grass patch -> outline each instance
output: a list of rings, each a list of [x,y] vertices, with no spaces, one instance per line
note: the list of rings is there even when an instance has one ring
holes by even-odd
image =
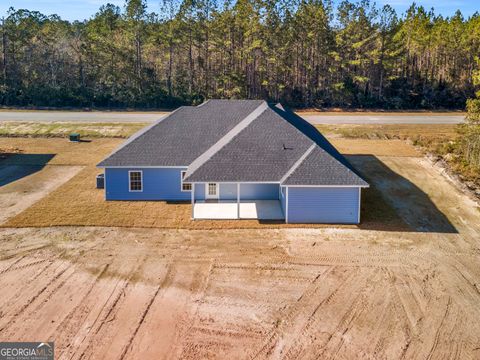
[[[104,201],[104,191],[95,188],[95,175],[100,171],[90,165],[57,189],[2,225],[2,227],[39,227],[62,226],[98,226],[139,227],[173,229],[200,229],[204,230],[221,229],[312,228],[327,228],[333,225],[305,224],[263,223],[257,220],[191,220],[191,203],[169,203],[162,201]],[[376,191],[366,191],[363,205],[365,214],[372,213],[363,219],[361,228],[385,230],[405,230],[398,218],[392,214],[391,210]],[[357,228],[353,225],[334,225],[343,228]]]
[[[73,132],[79,133],[81,137],[96,138],[110,137],[119,138],[127,138],[149,124],[143,123],[77,123],[55,122],[44,123],[22,122],[4,122],[0,124],[0,136],[5,137],[66,137]]]
[[[48,165],[82,165],[86,167],[71,179],[16,216],[8,220],[2,227],[38,227],[61,226],[107,226],[130,227],[150,227],[172,229],[198,229],[281,228],[287,227],[328,228],[333,225],[304,224],[262,223],[256,220],[237,220],[225,221],[205,220],[191,221],[191,203],[168,203],[161,201],[104,201],[104,191],[95,188],[95,176],[102,171],[94,166],[123,141],[119,139],[94,139],[90,142],[72,143],[65,139],[45,138],[0,138],[0,148],[16,148],[24,154],[51,154],[55,156],[49,160]],[[370,189],[364,192],[362,208],[365,216],[362,220],[361,228],[388,230],[405,230],[398,218],[378,192]],[[17,158],[13,156],[5,161],[14,164]],[[334,227],[357,228],[353,225],[338,226]],[[369,149],[365,147],[365,152],[372,153],[372,144]],[[363,146],[369,145],[366,141]],[[355,148],[355,153],[360,149]]]
[[[0,138],[0,147],[5,153],[5,164],[16,165],[25,165],[29,155],[39,154],[46,155],[54,155],[48,162],[48,165],[93,165],[99,162],[123,142],[119,139],[108,138],[94,139],[89,142],[70,143],[67,139],[49,138]],[[22,157],[16,157],[14,153],[21,153]],[[37,165],[33,162],[29,162],[30,165]],[[39,165],[46,165],[43,161]]]
[[[445,161],[453,172],[459,175],[462,180],[467,182],[471,189],[480,188],[480,174],[478,170],[467,164],[461,155],[461,150],[459,144],[460,135],[458,131],[458,125],[446,124],[430,124],[422,125],[404,124],[402,125],[392,124],[390,125],[316,125],[317,129],[332,138],[333,143],[344,153],[354,153],[346,149],[342,149],[341,139],[337,140],[338,137],[349,139],[388,140],[406,140],[411,141],[413,145],[420,147],[424,153],[432,153]]]
[[[450,141],[456,139],[458,135],[456,131],[456,125],[448,124],[440,124],[436,125],[428,124],[423,125],[419,124],[401,124],[357,125],[346,124],[342,125],[316,125],[318,130],[325,134],[335,135],[347,138],[376,139],[388,140],[392,139],[407,140],[425,139],[433,142],[438,141]]]

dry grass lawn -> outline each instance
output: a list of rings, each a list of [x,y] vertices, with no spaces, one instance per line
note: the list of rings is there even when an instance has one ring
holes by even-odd
[[[393,139],[388,141],[375,139],[370,140],[360,139],[355,139],[337,138],[335,137],[330,139],[333,145],[344,155],[363,155],[386,156],[392,156],[415,157],[421,156],[421,153],[417,149],[406,142],[401,140]]]
[[[107,155],[120,145],[125,140],[108,138],[94,139],[90,141],[84,141],[77,143],[70,143],[67,139],[49,138],[4,138],[0,137],[0,149],[17,152],[24,154],[49,154],[54,155],[47,165],[94,165],[99,162]],[[29,162],[28,165],[35,165],[37,164]]]
[[[304,225],[284,224],[280,222],[261,222],[257,220],[227,221],[191,220],[191,203],[170,203],[159,201],[136,202],[120,201],[108,202],[104,200],[104,192],[95,188],[95,175],[102,171],[95,168],[95,164],[120,144],[122,140],[114,139],[95,139],[90,142],[72,143],[62,139],[0,138],[0,148],[16,149],[24,154],[55,154],[47,165],[82,165],[87,166],[70,180],[43,198],[21,213],[4,223],[2,227],[41,227],[70,225],[87,226],[98,226],[149,227],[176,229],[180,228],[197,229],[248,228],[316,227],[325,227],[329,225]],[[374,187],[363,192],[363,211],[362,228],[401,230],[407,228],[405,224]],[[368,140],[354,141],[350,143],[335,138],[336,145],[347,154],[360,154],[391,155],[392,153],[410,155],[416,154],[414,149],[402,142],[377,141],[370,145]],[[339,227],[354,228],[357,226],[345,225]]]
[[[306,227],[310,228],[331,227],[327,225],[305,224],[300,225],[277,222],[263,222],[256,220],[191,220],[191,204],[187,202],[141,201],[104,201],[104,191],[95,188],[95,176],[100,171],[92,166],[88,166],[73,178],[23,212],[4,223],[2,227],[38,227],[61,226],[107,226],[130,227],[150,227],[170,229],[220,229]],[[388,229],[405,230],[406,226],[375,189],[369,189],[363,192],[363,213],[362,228]],[[351,228],[358,227],[353,225],[337,225],[338,227]]]
[[[66,138],[70,133],[74,132],[78,133],[83,137],[97,138],[102,137],[117,137],[124,138],[131,135],[148,124],[140,123],[79,123],[57,122],[40,123],[26,122],[7,122],[0,123],[0,136],[13,137],[61,137]]]
[[[455,139],[459,135],[456,131],[457,125],[449,124],[424,124],[377,124],[373,125],[369,124],[342,124],[340,125],[315,125],[321,132],[332,137],[339,136],[346,138],[379,139],[414,139],[420,137],[432,140],[436,139],[440,140],[444,139],[451,140]]]

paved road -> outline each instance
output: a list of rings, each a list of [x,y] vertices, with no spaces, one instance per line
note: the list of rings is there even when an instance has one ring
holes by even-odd
[[[426,114],[424,115],[303,115],[304,118],[313,124],[457,124],[464,121],[464,115],[430,115]]]
[[[151,122],[163,117],[167,113],[145,112],[141,113],[133,112],[91,112],[47,111],[0,111],[0,121],[35,122],[73,122],[96,123],[107,123],[118,122],[139,123]]]
[[[32,122],[52,122],[56,121],[71,122],[89,122],[87,123],[118,122],[139,123],[151,122],[165,116],[165,113],[147,112],[140,113],[134,112],[72,112],[50,111],[0,111],[0,122],[5,121]],[[304,118],[314,124],[456,124],[461,123],[464,119],[463,115],[431,115],[427,114],[403,115],[369,115],[359,114],[337,115],[322,114],[318,115],[303,115]]]

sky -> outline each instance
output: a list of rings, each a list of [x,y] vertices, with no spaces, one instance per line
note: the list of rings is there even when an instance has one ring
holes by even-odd
[[[87,19],[96,13],[100,6],[108,2],[122,7],[124,4],[124,0],[0,0],[0,16],[5,16],[9,8],[21,9],[36,10],[48,15],[53,14],[57,14],[66,20],[82,20]],[[422,5],[428,9],[434,7],[435,13],[445,16],[453,15],[457,9],[461,10],[465,17],[472,15],[475,11],[480,11],[480,1],[476,0],[416,0],[417,4]],[[398,14],[402,14],[411,4],[414,0],[376,0],[378,5],[389,4],[396,9]],[[159,12],[161,0],[147,0],[149,11]]]

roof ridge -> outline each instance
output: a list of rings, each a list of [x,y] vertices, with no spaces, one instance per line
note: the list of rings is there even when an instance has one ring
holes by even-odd
[[[190,176],[199,168],[206,162],[217,152],[230,142],[232,139],[249,125],[261,114],[270,107],[268,105],[264,100],[260,105],[242,120],[232,129],[228,132],[214,144],[192,162],[188,167],[187,172],[185,175],[185,181],[188,181],[188,177]]]
[[[292,166],[285,174],[280,180],[280,184],[282,184],[298,167],[308,156],[314,150],[317,145],[318,144],[313,143],[305,152]]]
[[[210,102],[211,99],[207,99],[207,100],[198,105],[197,106],[197,107],[201,107],[205,105],[209,102]]]
[[[324,135],[319,132],[318,129],[315,129],[323,138],[333,149],[341,157],[349,164],[347,165],[341,161],[328,150],[319,144],[311,137],[303,131],[295,126],[286,116],[293,116],[301,120],[306,123],[305,125],[312,125],[300,116],[286,109],[282,109],[276,106],[275,105],[275,109],[272,108],[273,111],[277,112],[278,115],[292,127],[308,139],[317,147],[327,154],[339,164],[345,168],[349,171],[353,173],[359,178],[364,181],[365,181],[357,172],[353,170],[351,165],[345,157],[326,139]],[[289,177],[285,177],[285,180],[283,177],[281,182],[285,181]],[[278,111],[285,114],[285,116],[281,116]]]
[[[143,135],[157,125],[170,117],[178,111],[185,108],[187,108],[190,106],[182,106],[178,108],[171,112],[167,115],[155,121],[151,124],[141,129],[131,136],[128,139],[115,149],[99,163],[98,162],[97,167],[103,167],[101,164],[107,160],[113,155],[123,148],[130,144],[134,141],[141,137]]]
[[[340,165],[342,169],[343,169],[348,173],[352,173],[355,177],[359,179],[363,182],[367,184],[367,188],[368,187],[368,183],[358,174],[347,166],[346,166],[333,156],[330,153],[314,142],[314,146],[307,156],[303,157],[302,161],[298,164],[294,170],[290,173],[288,177],[282,178],[281,183],[283,183],[287,181],[290,177],[294,175],[295,172],[300,166],[313,152],[313,150],[317,149],[322,152],[327,154],[332,161],[337,165]]]

